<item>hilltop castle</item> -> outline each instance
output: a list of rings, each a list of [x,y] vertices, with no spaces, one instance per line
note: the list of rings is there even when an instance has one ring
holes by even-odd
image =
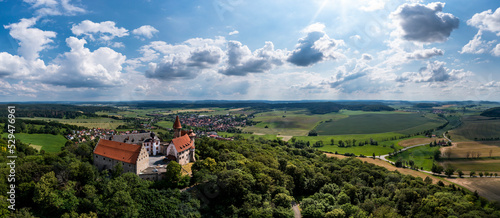
[[[195,140],[196,134],[191,130],[187,131],[183,131],[178,115],[173,126],[174,132],[174,136],[170,143],[166,144],[161,144],[159,139],[153,132],[121,135],[111,135],[100,139],[94,150],[94,164],[99,170],[112,169],[116,164],[121,164],[125,172],[131,172],[140,174],[149,167],[149,156],[161,154],[165,155],[167,159],[175,161],[182,165],[196,161],[195,156]]]

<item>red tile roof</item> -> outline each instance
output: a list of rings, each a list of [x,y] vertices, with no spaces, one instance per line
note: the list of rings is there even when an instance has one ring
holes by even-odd
[[[99,155],[106,157],[128,163],[136,164],[139,154],[141,150],[141,145],[130,144],[118,142],[102,139],[100,139],[93,153]]]
[[[181,129],[182,127],[178,116],[177,116],[173,126],[174,129]]]
[[[178,153],[179,152],[180,152],[190,148],[194,148],[194,145],[193,145],[191,140],[189,136],[187,135],[183,135],[183,136],[176,138],[172,139],[172,143],[173,143]]]

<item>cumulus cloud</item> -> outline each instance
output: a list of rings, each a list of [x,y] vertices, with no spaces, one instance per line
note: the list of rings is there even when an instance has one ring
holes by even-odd
[[[439,2],[434,2],[426,5],[422,4],[403,4],[394,12],[390,16],[394,21],[399,30],[396,33],[406,40],[425,43],[444,42],[448,39],[452,31],[459,27],[459,19],[451,14],[442,12],[443,8],[446,4]]]
[[[432,49],[428,49],[416,50],[410,53],[407,53],[406,59],[415,59],[419,60],[433,58],[431,57],[438,56],[442,56],[444,53],[444,51],[440,49],[433,47]]]
[[[469,41],[462,49],[459,53],[464,54],[464,53],[481,54],[486,52],[491,48],[492,44],[496,42],[496,40],[494,40],[487,42],[483,40],[482,39],[482,30],[479,30],[472,40]]]
[[[53,42],[52,38],[56,38],[56,33],[51,31],[44,31],[37,28],[33,28],[37,21],[37,18],[24,19],[24,18],[19,21],[21,22],[3,26],[7,29],[10,29],[10,34],[13,38],[18,40],[19,44],[18,53],[25,58],[29,60],[36,60],[39,56],[39,52],[46,48],[48,48],[48,44]]]
[[[306,35],[304,38],[299,39],[298,43],[295,48],[291,53],[287,60],[289,62],[298,66],[309,66],[324,60],[331,59],[335,59],[339,58],[344,57],[339,47],[346,45],[343,40],[339,40],[331,39],[324,31],[325,25],[320,23],[315,23],[305,28],[303,31]]]
[[[111,21],[106,21],[99,23],[95,23],[89,20],[84,20],[79,24],[73,25],[71,29],[72,33],[78,36],[83,35],[88,37],[92,40],[95,40],[94,35],[98,35],[98,39],[105,41],[109,41],[117,37],[129,36],[128,30],[124,28],[115,26],[115,22]]]
[[[248,47],[240,42],[236,41],[229,41],[227,44],[227,53],[226,51],[227,60],[226,65],[221,68],[218,72],[227,75],[232,75],[241,76],[245,75],[249,73],[262,73],[271,70],[274,66],[278,66],[283,64],[284,55],[283,51],[279,50],[275,50],[272,42],[266,42],[264,47],[256,50],[252,53]]]
[[[53,71],[44,76],[43,82],[50,84],[64,86],[69,88],[90,87],[110,87],[122,85],[121,75],[122,65],[127,60],[125,56],[107,47],[102,47],[92,52],[87,48],[85,48],[86,40],[73,37],[70,37],[65,40],[69,48],[70,46],[70,51],[63,54],[54,60],[54,62],[58,67]]]
[[[495,56],[500,56],[500,44],[497,44],[495,48],[492,50],[492,54]]]
[[[364,53],[366,54],[362,54],[362,60],[368,61],[373,60],[373,57],[371,55]]]
[[[72,4],[70,0],[59,0],[61,1],[53,0],[25,0],[23,1],[31,5],[31,7],[36,10],[35,13],[38,17],[47,16],[62,15],[71,16],[84,13],[87,11],[83,8]]]
[[[153,27],[149,25],[145,25],[133,30],[132,33],[133,34],[140,36],[142,36],[148,38],[152,38],[155,33],[159,32],[158,30]]]
[[[467,24],[478,28],[485,31],[490,31],[497,34],[497,36],[500,36],[500,7],[493,12],[493,14],[491,9],[480,13],[476,13],[471,19],[467,21]]]
[[[188,79],[198,76],[202,70],[214,67],[220,62],[223,52],[221,48],[222,44],[223,38],[211,39],[201,39],[197,38],[188,40],[181,44],[173,45],[160,41],[154,41],[140,50],[144,53],[143,60],[148,61],[152,61],[161,55],[164,55],[159,62],[150,62],[145,74],[149,78],[154,78],[162,80],[169,80],[181,78]]]
[[[406,72],[401,75],[397,77],[396,81],[401,83],[408,82],[422,83],[426,82],[430,83],[437,82],[446,82],[461,79],[470,74],[469,72],[465,72],[462,70],[450,70],[444,66],[445,62],[435,61],[433,62],[427,62],[427,66],[423,67],[417,72]]]
[[[228,35],[234,35],[239,34],[239,31],[235,30],[233,31],[228,33]]]

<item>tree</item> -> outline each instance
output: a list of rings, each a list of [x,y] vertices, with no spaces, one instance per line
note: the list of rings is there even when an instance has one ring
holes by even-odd
[[[461,170],[460,170],[461,169],[457,170],[458,175],[461,179],[464,174]]]
[[[490,149],[489,154],[490,159],[492,156],[492,149]]]
[[[374,152],[372,158],[373,156],[373,158],[374,160],[376,156]]]
[[[445,174],[449,177],[451,177],[455,171],[455,169],[454,169],[450,167],[445,170]]]
[[[498,173],[494,173],[495,177],[499,176],[498,175]]]
[[[279,193],[273,198],[272,202],[277,206],[285,207],[286,208],[290,207],[292,200],[293,202],[293,197],[290,196],[284,193]]]
[[[117,163],[113,168],[111,172],[112,178],[116,178],[122,174],[123,172],[123,167],[121,163]]]
[[[469,175],[471,176],[469,177],[474,177],[476,173],[474,172],[476,171],[470,171]]]
[[[309,130],[308,136],[318,136],[318,134],[316,130],[311,130],[310,132]]]
[[[430,184],[432,184],[432,179],[431,178],[427,176],[424,180],[425,183],[429,185]]]
[[[434,160],[438,160],[441,156],[441,154],[440,150],[436,150],[433,155],[434,159]]]
[[[479,175],[481,177],[483,177],[484,173],[483,175],[483,172],[480,172]]]
[[[333,144],[334,146],[334,141],[333,137],[330,141],[332,146]]]
[[[170,162],[167,166],[165,176],[166,176],[166,180],[171,183],[176,183],[179,181],[180,181],[181,176],[181,172],[182,168],[180,164],[179,164],[175,161],[170,161]]]
[[[435,165],[433,162],[433,165],[431,169],[432,172],[436,174],[441,174],[442,170],[443,172],[443,167],[439,165]]]

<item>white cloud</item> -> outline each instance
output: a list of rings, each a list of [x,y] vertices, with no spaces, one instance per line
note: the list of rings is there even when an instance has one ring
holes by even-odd
[[[495,48],[491,51],[494,56],[500,56],[500,44],[497,44]]]
[[[330,39],[328,35],[324,31],[325,25],[321,23],[314,23],[304,29],[303,31],[306,35],[305,37],[300,39],[296,47],[291,53],[287,60],[289,62],[298,66],[309,66],[322,61],[330,59],[336,59],[346,57],[342,54],[342,50],[338,48],[345,45],[343,40]]]
[[[106,21],[99,23],[95,23],[89,20],[84,20],[79,24],[73,25],[71,29],[72,33],[78,36],[83,35],[88,37],[92,40],[95,40],[94,34],[98,35],[98,39],[105,41],[109,41],[117,37],[121,37],[128,36],[129,34],[127,29],[120,27],[120,28],[115,26],[115,22],[111,21]]]
[[[374,11],[378,10],[383,9],[387,0],[366,0],[362,2],[364,3],[360,8],[361,10],[366,11]]]
[[[426,82],[428,83],[453,81],[461,79],[472,74],[471,72],[466,72],[463,70],[456,70],[454,69],[450,70],[444,66],[446,63],[438,61],[431,62],[427,62],[427,66],[423,67],[417,72],[405,72],[395,80],[398,82],[409,82],[422,83]]]
[[[22,56],[28,60],[36,60],[39,56],[39,52],[43,50],[48,47],[48,44],[53,42],[52,38],[56,38],[56,33],[51,31],[44,31],[37,28],[31,28],[37,23],[37,18],[33,18],[27,19],[23,18],[20,22],[3,26],[7,29],[10,29],[10,35],[15,39],[19,40],[19,44],[18,53]]]
[[[444,51],[440,49],[434,47],[431,49],[426,49],[416,50],[412,52],[407,54],[406,57],[408,59],[415,59],[419,60],[433,58],[431,57],[438,56],[442,56],[444,53]]]
[[[154,36],[152,35],[159,32],[159,31],[153,27],[149,25],[145,25],[133,30],[132,33],[139,36],[143,36],[147,38],[151,38]]]
[[[110,87],[122,85],[124,82],[121,78],[121,70],[126,58],[125,56],[107,47],[102,47],[92,52],[87,48],[85,48],[86,40],[73,37],[70,37],[66,39],[67,46],[71,48],[71,50],[63,54],[53,61],[58,65],[57,69],[47,73],[44,77],[43,82],[50,84],[64,86],[69,88],[90,87]]]
[[[233,31],[228,33],[228,35],[234,35],[239,34],[239,31],[235,30]]]
[[[73,4],[72,4],[70,0],[59,0],[61,1],[53,0],[24,0],[24,2],[31,4],[32,8],[36,9],[35,13],[38,17],[49,16],[62,15],[71,16],[79,14],[86,13],[86,10]]]
[[[491,9],[480,13],[476,13],[471,19],[467,21],[467,24],[478,28],[485,31],[490,31],[497,34],[497,36],[500,36],[500,7],[496,9],[494,13],[493,14]]]
[[[442,12],[443,8],[446,4],[439,2],[434,2],[426,5],[420,4],[403,4],[389,16],[395,23],[398,28],[395,33],[395,34],[400,36],[406,40],[424,43],[445,42],[449,37],[452,31],[458,27],[460,20],[451,14]]]
[[[229,41],[227,44],[228,49],[226,53],[227,59],[226,65],[219,69],[219,72],[226,75],[234,75],[241,76],[246,75],[249,73],[261,73],[266,72],[272,69],[276,66],[282,65],[285,57],[284,51],[280,50],[275,50],[272,42],[266,42],[264,47],[256,50],[252,53],[248,47],[240,42],[236,41]]]

